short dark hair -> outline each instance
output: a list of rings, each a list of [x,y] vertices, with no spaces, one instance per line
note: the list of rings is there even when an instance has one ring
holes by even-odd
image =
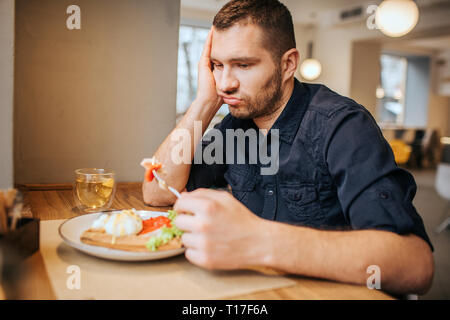
[[[286,6],[277,0],[233,0],[225,4],[215,16],[213,22],[214,27],[219,31],[227,29],[238,23],[244,24],[251,23],[256,25],[262,28],[264,45],[272,54],[272,55],[278,62],[284,53],[289,50],[296,47],[295,37],[292,17]]]

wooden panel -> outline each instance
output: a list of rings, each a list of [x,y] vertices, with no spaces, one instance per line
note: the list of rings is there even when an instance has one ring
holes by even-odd
[[[71,184],[63,184],[41,185],[36,184],[28,185],[17,185],[24,192],[25,204],[25,209],[28,215],[31,210],[33,216],[42,220],[63,219],[70,218],[83,213],[77,209]],[[117,187],[116,194],[112,203],[111,210],[115,209],[120,210],[134,208],[138,210],[143,210],[166,211],[172,207],[150,207],[144,204],[141,189],[142,183],[119,183]]]

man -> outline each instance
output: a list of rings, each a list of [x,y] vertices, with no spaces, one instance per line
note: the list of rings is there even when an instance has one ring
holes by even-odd
[[[425,293],[430,287],[434,271],[432,248],[421,219],[412,204],[416,189],[415,181],[409,173],[397,167],[391,150],[368,111],[352,100],[341,96],[322,85],[301,83],[293,77],[298,66],[299,53],[296,49],[292,18],[287,8],[276,0],[229,1],[216,15],[199,63],[197,97],[175,129],[160,146],[155,155],[164,165],[166,182],[181,191],[187,189],[178,200],[168,192],[160,189],[155,182],[143,182],[144,201],[151,205],[174,205],[175,210],[193,215],[180,215],[174,223],[186,232],[181,239],[186,247],[186,258],[196,265],[212,269],[235,269],[258,265],[297,274],[365,285],[368,277],[367,269],[374,264],[381,271],[381,289],[396,293]],[[174,137],[180,130],[194,136],[194,121],[201,121],[203,133],[223,103],[228,103],[230,113],[215,127],[225,135],[227,129],[270,129],[266,136],[269,152],[277,152],[279,167],[276,174],[262,175],[260,169],[265,166],[260,162],[240,164],[224,162],[205,164],[175,163],[171,158],[172,149],[179,143]],[[190,155],[211,143],[208,139],[192,139],[185,153]],[[204,188],[221,187],[230,186],[233,194]],[[278,137],[280,143],[277,151],[272,143]]]

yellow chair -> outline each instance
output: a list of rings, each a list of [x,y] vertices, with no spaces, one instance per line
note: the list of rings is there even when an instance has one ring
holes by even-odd
[[[411,154],[412,148],[401,140],[396,139],[392,139],[394,140],[389,141],[389,143],[393,151],[396,163],[399,165],[407,163],[409,159]]]

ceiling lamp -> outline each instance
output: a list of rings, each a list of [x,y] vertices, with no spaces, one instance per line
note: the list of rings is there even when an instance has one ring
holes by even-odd
[[[384,88],[379,85],[376,89],[376,97],[379,99],[383,99],[385,96],[385,92]]]
[[[312,58],[312,46],[313,46],[312,42],[309,42],[308,47],[308,55],[306,60],[304,60],[300,67],[300,73],[303,78],[309,81],[315,80],[316,79],[320,76],[322,69],[320,62],[317,60]]]
[[[411,0],[384,0],[379,6],[376,12],[375,21],[378,28],[386,35],[392,37],[400,37],[410,32],[418,22],[419,12],[418,8],[415,2]]]

